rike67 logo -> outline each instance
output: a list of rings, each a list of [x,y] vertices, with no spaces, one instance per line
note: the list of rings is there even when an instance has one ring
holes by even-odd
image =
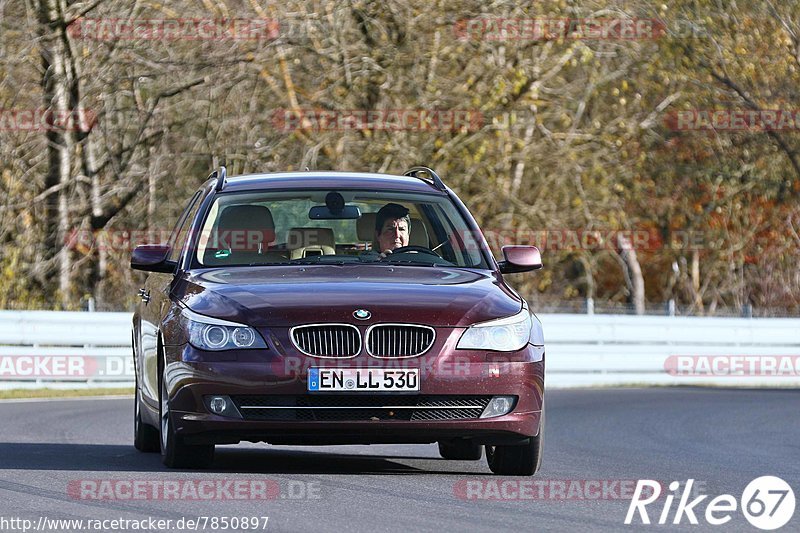
[[[731,494],[723,494],[715,497],[706,503],[704,512],[701,512],[701,504],[709,495],[698,496],[690,501],[694,479],[688,479],[679,495],[681,485],[677,480],[669,484],[669,492],[663,500],[663,507],[655,519],[659,525],[667,524],[672,514],[671,524],[676,525],[681,524],[684,518],[692,525],[698,525],[698,514],[710,525],[723,525],[731,521],[734,514],[740,509],[749,523],[756,528],[763,530],[775,530],[787,524],[792,518],[795,508],[795,495],[789,484],[779,477],[771,476],[762,476],[751,481],[744,490],[739,501]],[[657,511],[661,503],[662,487],[659,482],[652,480],[638,480],[624,523],[628,525],[632,524],[637,513],[642,524],[651,524],[651,519],[647,509],[648,505],[655,504],[650,510]],[[678,502],[673,515],[672,505],[677,496]]]

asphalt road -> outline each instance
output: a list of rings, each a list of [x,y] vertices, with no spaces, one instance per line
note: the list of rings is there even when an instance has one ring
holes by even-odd
[[[76,531],[99,525],[105,531],[131,531],[110,522],[89,524],[88,520],[171,520],[174,531],[179,520],[200,520],[197,531],[224,531],[220,517],[269,517],[266,531],[619,531],[631,502],[624,495],[641,478],[666,482],[695,479],[696,493],[710,496],[696,507],[701,525],[691,527],[684,516],[681,531],[721,530],[756,531],[738,510],[723,528],[706,525],[702,515],[707,501],[719,494],[731,494],[738,500],[749,481],[764,475],[778,475],[790,484],[800,500],[800,391],[776,390],[649,389],[549,391],[544,465],[535,479],[493,477],[485,463],[440,460],[435,445],[292,447],[248,445],[218,447],[214,469],[201,472],[167,470],[157,454],[140,454],[132,448],[132,399],[0,402],[0,530],[22,531],[23,522],[9,522],[13,518],[33,520],[30,525],[49,530]],[[675,530],[677,526],[643,526],[637,515],[631,530]],[[648,507],[651,520],[659,520],[664,498]],[[53,520],[85,520],[81,527],[59,527]],[[800,508],[784,529],[800,531]],[[677,495],[667,519],[672,522],[679,499]],[[262,530],[264,519],[260,518],[255,530]]]

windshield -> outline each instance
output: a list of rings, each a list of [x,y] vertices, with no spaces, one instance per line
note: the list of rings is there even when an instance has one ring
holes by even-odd
[[[475,237],[464,219],[448,197],[435,195],[393,193],[362,190],[306,190],[289,192],[257,192],[222,194],[215,199],[202,226],[193,261],[195,267],[303,264],[346,264],[366,263],[380,265],[449,266],[489,269],[487,262]]]

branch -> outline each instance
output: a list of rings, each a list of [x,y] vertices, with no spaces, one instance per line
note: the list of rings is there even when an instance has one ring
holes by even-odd
[[[736,92],[749,108],[756,111],[762,111],[761,107],[756,104],[747,94],[743,89],[742,89],[727,76],[721,75],[708,65],[703,65],[708,68],[712,77],[727,87]],[[781,135],[776,130],[767,130],[766,133],[775,141],[788,157],[798,177],[800,177],[800,164],[795,153],[788,146]],[[782,182],[780,193],[781,197],[785,192],[785,187]]]
[[[97,0],[91,4],[74,15],[69,17],[64,20],[65,25],[68,26],[84,16],[107,0]]]
[[[105,210],[101,216],[91,216],[90,221],[91,229],[94,231],[102,229],[108,224],[110,220],[125,208],[138,194],[141,191],[144,181],[140,179],[139,185],[134,187],[125,195],[112,207]]]
[[[166,90],[157,95],[152,104],[136,135],[136,140],[128,147],[120,152],[121,163],[118,174],[123,173],[131,160],[136,148],[146,141],[160,134],[159,132],[143,137],[147,125],[152,118],[161,99],[172,97],[192,88],[205,82],[206,78],[198,78],[172,89]],[[104,228],[106,224],[132,201],[140,191],[142,187],[141,183],[134,187],[123,196],[112,206],[105,208],[101,215],[91,215],[90,223],[93,230],[98,230]],[[102,169],[110,160],[109,158],[98,170]]]
[[[640,124],[640,128],[645,129],[652,127],[655,123],[656,118],[668,107],[681,96],[681,92],[679,91],[670,95],[661,102]]]

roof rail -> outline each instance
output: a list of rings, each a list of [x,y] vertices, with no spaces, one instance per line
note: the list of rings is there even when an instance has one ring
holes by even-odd
[[[404,173],[404,176],[414,177],[425,181],[429,181],[438,190],[446,192],[447,188],[441,179],[435,171],[428,167],[422,166],[416,166],[411,168]]]
[[[217,177],[217,182],[215,186],[215,191],[218,192],[222,191],[226,183],[227,175],[227,171],[225,166],[220,166],[218,170],[214,171],[212,177]]]

